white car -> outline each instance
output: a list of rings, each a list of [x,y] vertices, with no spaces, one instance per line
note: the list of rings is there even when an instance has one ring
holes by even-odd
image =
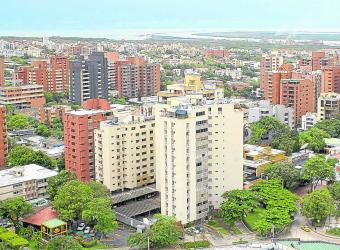
[[[84,230],[85,226],[85,222],[84,224],[83,222],[79,224],[77,230],[80,231]]]
[[[84,231],[84,233],[89,234],[91,231],[91,227],[89,226],[87,226]]]

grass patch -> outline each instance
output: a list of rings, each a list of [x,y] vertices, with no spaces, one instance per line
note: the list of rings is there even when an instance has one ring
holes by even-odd
[[[327,234],[336,236],[340,236],[340,228],[331,228],[333,229],[328,229],[326,232]]]
[[[210,220],[208,223],[208,225],[218,231],[222,234],[227,235],[229,234],[228,230],[227,230],[221,226],[218,222],[219,221],[214,220]]]
[[[210,246],[210,242],[206,240],[202,240],[198,241],[190,242],[186,242],[183,244],[183,248],[186,249],[192,249],[201,248],[205,248]]]
[[[239,228],[235,225],[233,225],[232,224],[231,229],[234,233],[234,234],[238,235],[242,234],[242,233]]]
[[[255,209],[252,213],[247,214],[247,215],[244,219],[244,220],[246,224],[249,228],[250,230],[254,231],[254,225],[257,220],[258,222],[258,220],[260,216],[265,210],[264,208],[259,208]]]

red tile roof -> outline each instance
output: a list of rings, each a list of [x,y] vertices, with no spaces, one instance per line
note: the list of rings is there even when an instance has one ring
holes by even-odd
[[[58,213],[51,207],[47,207],[39,211],[34,214],[22,219],[22,223],[23,222],[34,225],[39,226],[45,222],[49,220],[58,218]]]

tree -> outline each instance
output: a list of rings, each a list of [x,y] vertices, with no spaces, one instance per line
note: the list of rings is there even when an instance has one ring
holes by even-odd
[[[63,185],[69,181],[74,180],[76,180],[76,175],[73,173],[68,171],[62,170],[55,176],[49,178],[48,181],[47,193],[48,193],[51,200],[53,201],[58,191]]]
[[[61,219],[68,221],[81,219],[83,210],[85,209],[92,200],[94,196],[92,189],[85,183],[76,180],[72,180],[65,183],[58,191],[52,202],[53,207],[57,210]]]
[[[35,132],[38,136],[39,135],[46,137],[50,136],[51,134],[51,132],[50,132],[48,127],[44,124],[40,124],[35,128]]]
[[[118,227],[118,225],[115,219],[115,214],[112,209],[111,206],[111,200],[108,198],[96,198],[89,202],[82,213],[82,217],[85,221],[89,222],[93,220],[95,223],[95,229],[105,234],[112,232]]]
[[[87,185],[92,189],[95,198],[102,198],[109,197],[109,190],[106,188],[107,187],[99,182],[93,181],[89,181]]]
[[[22,197],[15,197],[17,198],[12,198],[2,201],[0,201],[0,217],[6,218],[10,220],[17,229],[19,225],[19,220],[22,216],[23,217],[29,213],[32,209],[32,205],[30,203],[26,202],[24,198]]]
[[[332,138],[340,138],[340,120],[338,119],[328,119],[326,120],[320,121],[316,123],[314,127],[315,127],[324,131],[329,134]]]
[[[20,113],[18,114],[10,115],[12,114],[7,115],[7,127],[9,130],[22,129],[26,129],[30,127],[30,125],[28,117],[25,115]]]
[[[340,199],[340,181],[336,181],[338,182],[335,182],[328,187],[328,188],[330,192],[330,193],[335,200],[339,201]]]
[[[255,193],[258,199],[263,205],[266,209],[277,208],[282,210],[286,210],[290,214],[296,211],[296,207],[295,202],[297,198],[295,194],[294,194],[288,190],[282,188],[282,184],[280,180],[274,179],[272,180],[264,181],[260,181],[256,183],[251,187],[251,191]]]
[[[28,147],[24,146],[17,146],[13,147],[9,154],[8,161],[10,166],[21,166],[29,164],[36,164],[50,169],[54,169],[56,164],[54,160],[50,159],[44,152],[40,151],[35,151]]]
[[[330,179],[330,180],[334,179],[335,172],[335,168],[334,168],[337,161],[336,159],[326,159],[324,155],[317,155],[308,159],[305,163],[302,170],[302,177],[307,180],[311,181],[311,190],[314,191],[319,182],[323,180]]]
[[[65,157],[64,152],[61,156],[61,157],[58,158],[56,162],[56,166],[59,172],[60,171],[65,170]]]
[[[285,151],[289,154],[298,150],[298,140],[297,133],[291,129],[283,123],[273,117],[268,116],[263,118],[259,121],[250,124],[251,135],[247,143],[259,145],[264,143],[268,143],[272,145],[272,147]]]
[[[258,202],[256,201],[256,197],[254,193],[253,193],[249,190],[233,190],[231,191],[225,192],[223,196],[225,199],[221,206],[221,215],[225,221],[231,224],[242,219],[246,213],[248,213],[258,206]]]
[[[273,227],[277,230],[275,231],[281,230],[291,222],[291,217],[287,211],[276,208],[266,209],[263,213],[260,214],[260,218],[256,221],[254,225],[254,229],[260,234],[264,236],[269,234]]]
[[[322,189],[324,190],[318,190],[311,193],[303,197],[303,199],[301,205],[301,209],[302,215],[303,215],[313,220],[313,222],[319,222],[323,221],[334,212],[335,212],[336,208],[335,201],[332,197],[327,189]]]
[[[15,106],[10,104],[6,104],[8,105],[5,105],[7,115],[10,114],[10,115],[14,114],[15,110]]]
[[[319,152],[324,149],[325,144],[324,139],[325,138],[329,138],[330,136],[328,133],[323,130],[319,129],[315,127],[313,127],[299,134],[299,142],[301,146],[307,143],[308,143],[308,148],[316,152]]]
[[[174,245],[178,241],[180,234],[180,230],[176,224],[176,220],[175,217],[163,216],[165,215],[157,214],[154,216],[157,220],[152,226],[143,233],[135,233],[129,236],[128,241],[129,246],[137,246],[144,249],[147,245],[147,240],[149,237],[150,243],[151,248],[159,248]]]
[[[283,187],[290,190],[293,190],[298,187],[301,181],[301,175],[300,170],[296,169],[294,165],[290,163],[286,162],[281,162],[283,163],[275,163],[268,166],[264,173],[270,179],[280,179],[282,182]]]
[[[48,250],[82,250],[83,248],[78,242],[78,241],[71,239],[65,236],[58,236],[60,237],[56,237],[48,241],[48,242],[45,249]]]

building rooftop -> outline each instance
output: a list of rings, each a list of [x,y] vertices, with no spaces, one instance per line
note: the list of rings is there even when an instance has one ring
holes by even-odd
[[[38,226],[40,226],[45,222],[54,219],[58,218],[58,213],[51,207],[47,207],[23,219],[22,221],[26,223]]]
[[[70,114],[80,116],[87,115],[91,115],[101,113],[105,113],[109,111],[107,110],[93,110],[81,109],[79,110],[75,110],[66,112],[66,114]]]
[[[340,139],[336,138],[324,138],[325,144],[327,145],[340,146]]]
[[[43,223],[43,225],[49,228],[53,228],[64,225],[67,223],[63,221],[56,218],[54,219],[52,219],[47,221]]]
[[[29,180],[40,179],[48,178],[57,175],[57,171],[51,170],[35,164],[29,164],[29,165],[13,167],[13,168],[2,170],[0,172],[0,187],[11,185],[18,183],[24,182]]]

